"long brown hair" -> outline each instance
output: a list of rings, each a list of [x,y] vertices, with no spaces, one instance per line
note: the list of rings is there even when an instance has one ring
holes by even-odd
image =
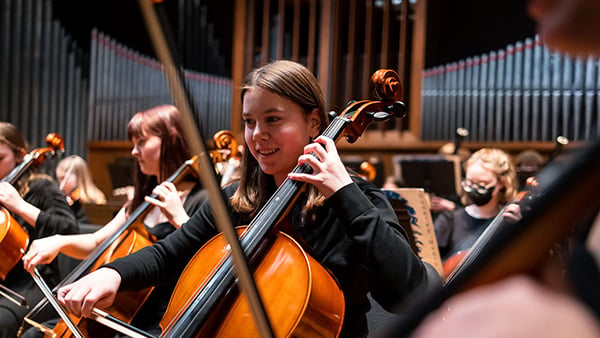
[[[7,122],[0,122],[0,143],[4,144],[10,148],[13,151],[15,159],[17,165],[21,163],[28,151],[29,146],[19,130],[12,124]],[[21,196],[26,195],[29,190],[29,184],[33,179],[42,178],[51,180],[50,175],[30,173],[28,175],[24,175],[16,182],[15,187]]]
[[[321,120],[320,133],[326,128],[327,124],[326,108],[323,93],[317,80],[307,68],[295,62],[282,60],[273,62],[252,71],[245,79],[242,85],[241,97],[242,102],[247,91],[253,88],[260,88],[271,92],[292,101],[302,108],[306,118],[316,107]],[[232,197],[232,206],[240,213],[252,216],[267,200],[270,194],[268,187],[273,181],[272,177],[262,172],[256,160],[249,151],[248,146],[244,142],[244,148],[240,171],[240,186]],[[308,200],[305,206],[306,211],[317,205],[322,204],[324,198],[313,185],[308,185]]]
[[[182,120],[179,112],[175,106],[171,105],[160,105],[137,113],[130,119],[127,130],[129,141],[136,137],[140,137],[150,135],[158,136],[161,140],[159,171],[160,177],[144,175],[141,171],[138,163],[136,162],[134,181],[135,190],[133,199],[127,210],[130,212],[139,206],[143,201],[145,195],[150,195],[154,187],[174,173],[181,164],[191,157],[190,150],[183,138]]]

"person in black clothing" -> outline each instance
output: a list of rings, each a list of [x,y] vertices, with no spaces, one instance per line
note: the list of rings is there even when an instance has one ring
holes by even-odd
[[[85,259],[89,254],[129,220],[131,214],[145,201],[154,206],[150,208],[140,221],[151,236],[151,240],[164,238],[188,220],[190,215],[205,201],[207,195],[194,175],[188,173],[177,185],[164,181],[176,171],[184,162],[193,156],[183,138],[182,120],[177,108],[171,105],[161,105],[137,113],[130,119],[127,130],[129,139],[133,142],[132,156],[136,157],[135,190],[133,200],[127,202],[114,218],[107,224],[93,233],[64,236],[60,235],[51,236],[34,241],[23,259],[25,268],[29,270],[54,258],[60,252],[76,259]],[[159,330],[158,324],[167,305],[174,283],[155,289],[138,314],[134,318],[132,323],[148,331]],[[25,337],[34,337],[38,330],[32,329],[25,332]],[[156,194],[158,199],[150,198],[151,194]]]
[[[30,172],[26,172],[14,186],[7,182],[0,183],[0,204],[10,212],[16,222],[26,230],[30,243],[35,239],[56,234],[70,234],[79,232],[77,221],[68,206],[65,196],[50,176]],[[20,132],[12,124],[5,122],[0,122],[0,177],[4,178],[22,161],[27,152],[27,145]],[[24,270],[21,260],[8,274],[1,284],[24,297],[28,305],[35,304],[42,298],[42,294],[28,272]],[[4,298],[0,297],[0,337],[15,337],[27,310],[24,306],[19,306]],[[59,272],[56,260],[49,260],[46,265],[40,267],[39,272],[46,282],[53,287],[59,282]]]
[[[245,80],[242,91],[245,138],[240,181],[224,188],[232,209],[231,219],[234,226],[247,224],[286,178],[310,183],[292,207],[287,218],[291,227],[310,248],[312,256],[333,274],[343,292],[345,300],[345,315],[341,335],[355,337],[367,335],[366,313],[369,309],[368,292],[386,309],[391,310],[404,298],[433,284],[440,285],[442,279],[413,253],[390,204],[381,190],[356,176],[350,176],[339,157],[333,140],[319,136],[328,124],[323,96],[317,81],[307,68],[291,61],[276,61],[253,71]],[[58,299],[71,313],[89,315],[93,306],[102,307],[109,305],[118,289],[140,288],[176,278],[190,259],[202,245],[218,233],[208,201],[183,226],[168,237],[147,248],[104,267],[74,283],[59,289]],[[311,174],[290,173],[296,165],[308,163],[315,171]]]
[[[505,204],[513,201],[517,191],[517,185],[515,169],[508,155],[500,149],[484,148],[474,153],[464,164],[465,178],[462,182],[463,192],[463,201],[467,207],[460,207],[452,211],[447,211],[439,215],[434,224],[438,244],[442,258],[447,258],[461,250],[468,249],[496,216]]]

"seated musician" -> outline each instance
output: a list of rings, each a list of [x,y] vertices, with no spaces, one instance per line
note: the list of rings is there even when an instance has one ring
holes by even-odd
[[[133,200],[127,202],[112,220],[94,233],[64,236],[56,235],[34,241],[23,259],[26,269],[30,270],[38,264],[44,264],[53,259],[59,252],[78,259],[84,259],[98,246],[128,221],[131,215],[145,200],[154,206],[140,221],[153,238],[163,238],[187,221],[189,217],[205,199],[205,194],[196,178],[189,176],[176,186],[170,182],[163,182],[170,176],[187,160],[191,158],[191,153],[183,138],[181,115],[173,105],[161,105],[137,113],[130,119],[127,130],[129,139],[133,142],[132,155],[136,158],[135,191]],[[150,300],[146,302],[133,322],[141,327],[150,331],[157,328],[158,322],[166,307],[173,285],[169,285],[152,292]],[[153,194],[157,194],[157,199],[149,198]],[[35,334],[29,330],[26,334]]]
[[[84,159],[76,155],[72,155],[61,160],[58,164],[56,170],[56,176],[62,191],[66,194],[68,203],[76,216],[79,223],[89,223],[81,203],[106,204],[106,198],[104,194],[94,183],[88,165]]]
[[[468,249],[496,216],[505,204],[513,201],[518,190],[514,167],[508,155],[500,149],[484,148],[474,153],[464,164],[465,178],[462,182],[463,192],[463,201],[467,207],[459,207],[455,210],[446,211],[438,216],[434,223],[435,232],[441,256],[444,259],[462,250]]]
[[[576,235],[566,272],[547,273],[539,280],[526,275],[515,276],[454,296],[428,317],[413,336],[418,337],[553,337],[600,337],[600,295],[597,288],[600,283],[600,213],[591,225],[589,231]],[[549,49],[570,54],[600,57],[600,2],[595,0],[530,0],[528,6],[529,13],[537,22],[541,39]],[[551,223],[546,226],[563,226]],[[576,212],[569,210],[570,216]]]
[[[290,61],[276,61],[252,71],[243,84],[242,95],[245,138],[240,181],[227,186],[224,190],[233,211],[231,217],[234,226],[248,224],[285,178],[310,183],[293,205],[287,217],[293,234],[308,246],[313,257],[332,273],[337,280],[345,298],[345,311],[341,335],[349,337],[365,336],[368,330],[365,313],[369,310],[368,292],[386,309],[391,310],[407,296],[441,282],[412,251],[392,208],[381,190],[356,176],[350,176],[338,154],[333,140],[320,135],[327,125],[326,109],[323,94],[317,81],[307,68]],[[134,254],[118,260],[59,290],[58,299],[72,314],[90,316],[92,307],[107,307],[116,291],[149,286],[179,276],[186,264],[203,244],[218,233],[209,203],[205,203],[184,226],[163,240]],[[290,172],[296,165],[307,163],[314,169],[312,174]]]
[[[55,234],[66,234],[77,233],[79,229],[76,220],[67,203],[64,195],[52,178],[46,175],[25,172],[14,186],[7,182],[0,183],[0,203],[2,207],[8,210],[16,222],[26,230],[30,241]],[[0,122],[0,177],[5,178],[18,164],[22,162],[27,152],[27,145],[21,134],[14,125],[6,122]],[[35,304],[42,298],[42,294],[30,276],[23,268],[22,262],[19,261],[16,266],[9,271],[2,285],[17,293],[25,298],[27,305]],[[0,337],[15,337],[23,319],[27,311],[26,307],[18,305],[0,296]],[[51,286],[59,282],[59,275],[57,262],[50,258],[39,272]],[[2,260],[6,259],[6,253],[2,253]],[[8,226],[5,219],[4,227]]]

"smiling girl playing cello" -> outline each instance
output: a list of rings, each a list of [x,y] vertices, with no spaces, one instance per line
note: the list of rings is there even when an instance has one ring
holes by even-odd
[[[245,142],[241,167],[241,180],[226,187],[225,192],[233,210],[231,218],[234,225],[247,224],[286,178],[311,183],[293,205],[287,219],[294,230],[311,250],[311,255],[337,278],[345,300],[345,314],[341,336],[366,336],[368,330],[365,315],[369,308],[368,291],[383,306],[390,310],[405,297],[418,289],[426,287],[431,280],[425,266],[412,251],[391,207],[381,190],[356,176],[351,176],[340,159],[333,140],[325,137],[318,137],[327,125],[323,95],[317,81],[308,69],[294,62],[276,61],[252,72],[245,80],[242,93]],[[164,240],[105,267],[59,290],[58,299],[71,313],[89,315],[93,307],[103,307],[109,305],[118,289],[133,289],[166,281],[179,275],[194,253],[217,232],[209,203],[205,203],[190,219],[187,223]],[[295,166],[307,162],[315,171],[311,174],[289,173]]]

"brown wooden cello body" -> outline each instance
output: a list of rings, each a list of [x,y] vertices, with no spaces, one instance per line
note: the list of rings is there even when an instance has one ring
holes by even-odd
[[[149,238],[132,228],[127,230],[120,235],[110,246],[94,263],[90,271],[94,271],[104,264],[109,263],[119,258],[124,257],[152,244]],[[108,308],[104,310],[125,323],[130,323],[133,318],[147,299],[154,288],[148,288],[136,291],[123,291],[118,293],[112,305]],[[72,321],[86,337],[107,337],[114,336],[115,331],[95,321],[83,317],[79,317],[69,314]],[[66,323],[61,319],[53,329],[52,333],[47,332],[46,337],[73,337],[72,333]]]
[[[344,312],[344,299],[338,286],[325,269],[309,255],[305,253],[301,246],[288,235],[280,232],[274,237],[269,249],[254,270],[254,277],[268,316],[273,324],[274,336],[281,337],[295,336],[308,337],[333,337],[339,335]],[[207,243],[194,257],[183,272],[161,324],[163,331],[168,331],[177,313],[189,306],[195,292],[201,288],[211,274],[214,266],[218,266],[227,255],[227,243],[221,234]],[[253,320],[247,300],[237,291],[232,292],[236,294],[227,300],[227,311],[222,307],[216,309],[223,312],[213,315],[211,320],[198,332],[197,337],[258,337],[259,333]],[[238,234],[242,233],[246,228],[238,228]]]
[[[6,209],[2,208],[0,210],[0,251],[3,257],[0,261],[0,280],[4,280],[8,274],[22,257],[22,250],[27,248],[29,240],[29,236],[21,226],[14,219]]]
[[[405,337],[409,335],[429,313],[435,310],[448,299],[458,293],[497,281],[518,274],[527,274],[534,277],[544,277],[543,269],[555,262],[549,253],[558,243],[571,237],[581,224],[597,214],[600,207],[600,200],[597,195],[600,188],[600,142],[574,150],[557,158],[536,175],[537,186],[531,192],[532,198],[526,203],[522,218],[517,223],[505,222],[479,247],[477,255],[470,255],[473,259],[467,264],[462,265],[444,287],[419,297],[417,302],[405,305],[411,307],[411,311],[400,320],[388,326],[379,336]],[[544,282],[544,278],[539,279]]]
[[[131,254],[153,243],[151,236],[140,222],[152,204],[144,202],[132,212],[127,221],[112,235],[103,242],[68,276],[59,285],[64,285],[72,282],[89,272],[94,271],[103,265]],[[136,291],[123,291],[118,293],[112,305],[104,311],[125,323],[130,323],[155,288],[151,287]],[[72,321],[86,337],[105,337],[115,335],[113,330],[93,320],[68,314]],[[191,172],[197,173],[196,156],[181,165],[166,181],[176,184],[182,178]],[[64,337],[71,337],[72,333],[64,321],[60,320],[51,332],[47,332],[45,336]]]

